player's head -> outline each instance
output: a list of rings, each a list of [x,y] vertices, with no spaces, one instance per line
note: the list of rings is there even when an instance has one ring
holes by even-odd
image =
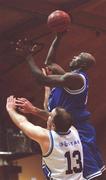
[[[85,52],[83,52],[78,55],[79,56],[74,56],[74,57],[70,63],[69,66],[70,66],[70,70],[75,70],[79,69],[83,70],[87,70],[94,65],[95,65],[96,61],[93,55],[89,53]]]
[[[70,113],[68,113],[65,109],[58,107],[56,108],[55,108],[52,110],[48,119],[47,124],[48,129],[53,129],[57,132],[67,132],[69,128],[70,128],[73,123],[73,119]]]

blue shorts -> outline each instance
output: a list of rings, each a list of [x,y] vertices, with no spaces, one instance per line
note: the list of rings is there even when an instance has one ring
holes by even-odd
[[[105,166],[100,152],[97,146],[96,141],[96,133],[95,129],[92,125],[92,123],[88,120],[84,120],[86,121],[80,122],[80,123],[78,127],[77,127],[82,144],[83,148],[84,160],[84,169],[83,174],[84,178],[87,178],[85,179],[90,180],[101,175],[103,174],[101,173],[105,170]]]
[[[91,143],[90,141],[90,143],[82,142],[83,147],[84,159],[84,177],[88,180],[92,179],[98,176],[100,176],[105,169],[105,166],[102,159],[101,155],[95,142]]]

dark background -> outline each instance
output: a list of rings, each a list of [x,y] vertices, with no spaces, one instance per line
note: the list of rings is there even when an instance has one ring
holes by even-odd
[[[64,10],[70,14],[71,14],[71,19],[70,30],[61,42],[61,46],[58,50],[57,60],[60,65],[67,69],[69,61],[73,56],[83,51],[86,51],[93,54],[95,56],[97,63],[95,68],[90,73],[90,85],[88,107],[92,114],[92,121],[96,129],[97,133],[97,140],[103,154],[105,161],[106,159],[106,121],[105,123],[106,115],[106,85],[105,81],[106,77],[106,14],[106,0],[41,0],[37,1],[33,0],[28,1],[24,0],[0,0],[0,151],[7,151],[7,134],[10,128],[12,128],[16,134],[17,129],[10,120],[5,108],[6,98],[11,94],[17,97],[21,97],[22,96],[27,98],[34,104],[39,107],[42,107],[44,95],[44,89],[38,86],[32,75],[28,66],[24,58],[15,52],[15,42],[19,39],[23,39],[26,37],[34,43],[38,43],[39,52],[35,56],[35,60],[39,67],[42,67],[49,47],[54,37],[54,34],[48,28],[46,23],[48,15],[53,11],[57,9]],[[45,126],[40,119],[29,116],[32,122],[37,121],[38,124]]]

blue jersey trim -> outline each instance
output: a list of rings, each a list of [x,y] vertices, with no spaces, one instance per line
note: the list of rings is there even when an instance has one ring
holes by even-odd
[[[51,174],[52,172],[51,171],[45,163],[44,161],[44,165],[43,163],[42,168],[47,180],[54,180],[51,178]]]
[[[49,149],[47,153],[42,156],[44,157],[48,157],[52,152],[54,144],[53,139],[52,132],[50,131],[49,133],[50,137],[49,135],[50,139],[50,145]]]

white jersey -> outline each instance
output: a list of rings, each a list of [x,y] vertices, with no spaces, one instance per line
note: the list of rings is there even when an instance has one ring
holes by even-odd
[[[43,160],[45,164],[47,176],[50,177],[47,179],[54,180],[84,180],[83,175],[83,153],[82,146],[77,130],[73,127],[71,127],[68,132],[64,133],[56,133],[55,131],[51,130],[50,133],[50,147],[48,152],[44,155],[43,156]]]

